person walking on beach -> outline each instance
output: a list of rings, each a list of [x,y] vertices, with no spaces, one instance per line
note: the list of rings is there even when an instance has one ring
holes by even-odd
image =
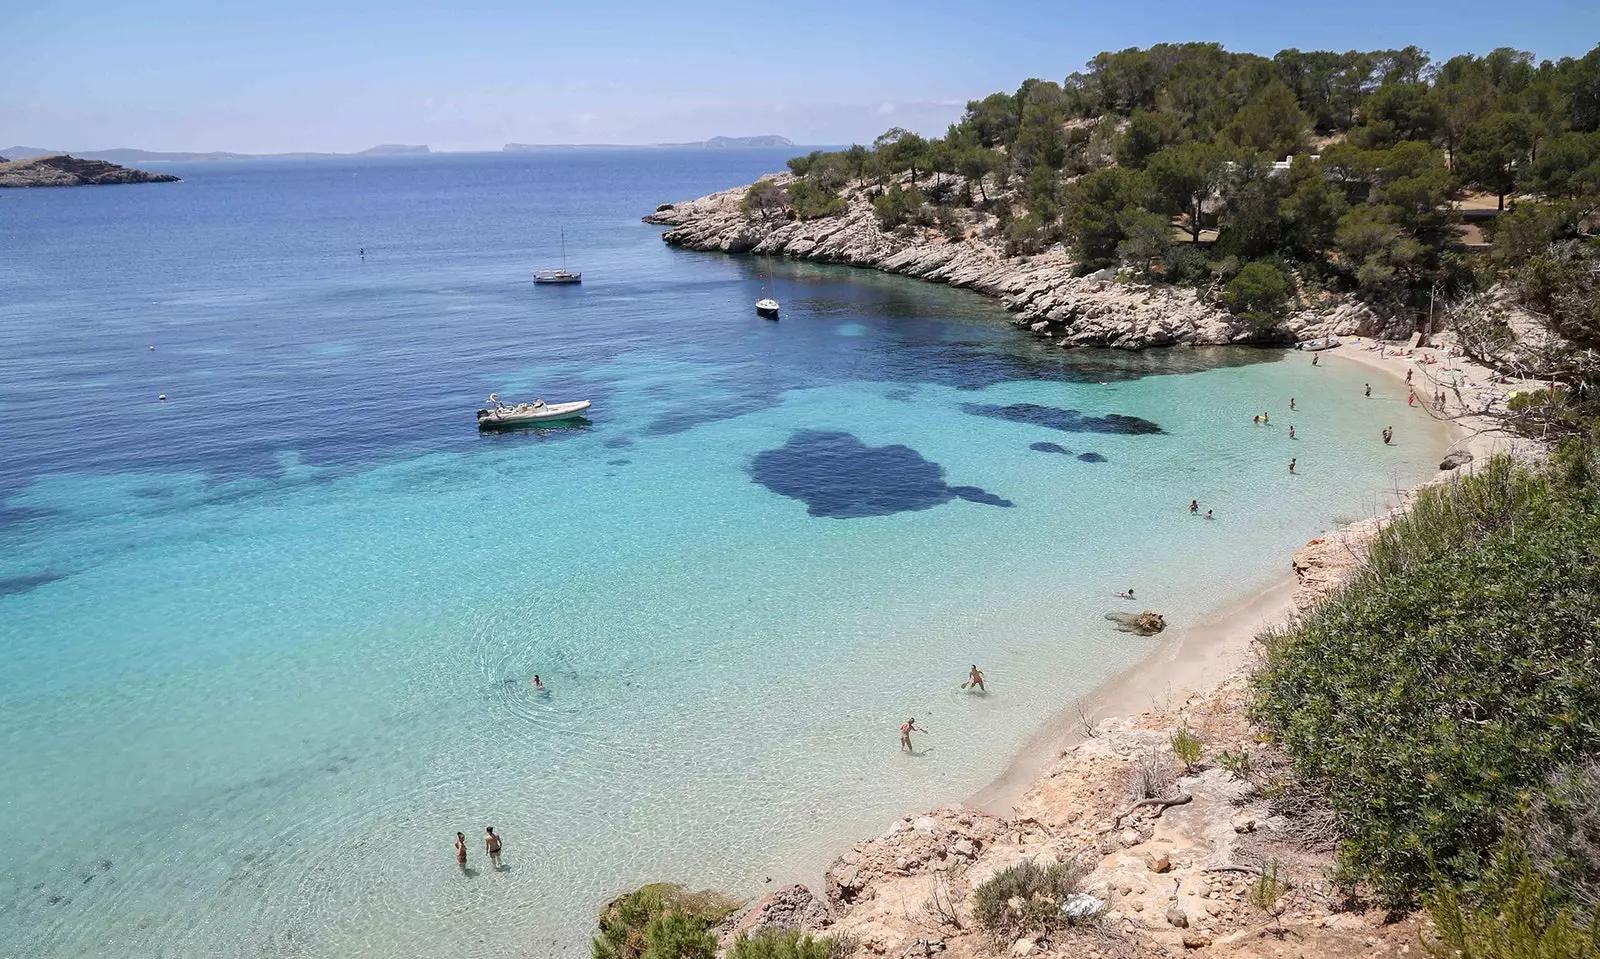
[[[464,833],[458,831],[455,846],[457,857],[458,866],[464,873],[467,863],[467,850]]]
[[[1406,373],[1405,379],[1405,383],[1410,386],[1414,370],[1408,369]]]
[[[1191,515],[1198,515],[1199,511],[1198,500],[1192,500],[1189,508]]]
[[[915,719],[912,717],[902,724],[900,728],[901,740],[901,745],[904,750],[914,752],[911,741],[910,734],[913,732],[926,733],[926,730],[920,728],[915,726]]]
[[[1294,474],[1296,471],[1296,467],[1297,459],[1291,458],[1289,463],[1288,470],[1290,474]]]
[[[1371,392],[1370,382],[1365,387],[1365,396],[1370,398]]]
[[[486,851],[493,865],[498,870],[501,866],[502,842],[492,826],[487,826],[484,839]]]
[[[986,692],[983,673],[974,663],[970,668],[969,673],[969,680],[963,687]]]

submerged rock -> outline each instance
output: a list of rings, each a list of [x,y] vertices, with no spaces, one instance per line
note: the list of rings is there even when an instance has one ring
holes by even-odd
[[[748,469],[753,480],[774,492],[804,501],[811,516],[838,518],[862,518],[930,508],[958,499],[1009,508],[1014,503],[975,486],[950,487],[945,481],[943,468],[905,445],[869,447],[852,434],[839,431],[798,430],[782,447],[757,454]]]

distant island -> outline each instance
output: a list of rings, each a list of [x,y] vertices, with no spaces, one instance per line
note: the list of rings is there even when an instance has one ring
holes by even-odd
[[[199,161],[269,159],[325,158],[348,156],[403,156],[430,155],[433,151],[426,145],[381,144],[352,154],[313,152],[300,152],[265,154],[252,154],[228,152],[174,152],[119,148],[97,151],[85,151],[73,155],[79,158],[105,161],[111,163],[191,162]],[[65,151],[22,146],[14,146],[0,150],[0,154],[15,159],[28,159],[51,156],[65,155]]]
[[[181,178],[168,174],[159,174],[120,166],[103,160],[79,158],[63,154],[9,160],[0,155],[0,188],[23,188],[167,182],[178,182]]]
[[[685,148],[737,149],[760,148],[783,148],[796,146],[789,138],[776,135],[761,135],[745,137],[716,136],[702,141],[648,144],[538,144],[508,143],[502,148],[502,152],[526,152],[552,150],[592,149],[640,149]]]

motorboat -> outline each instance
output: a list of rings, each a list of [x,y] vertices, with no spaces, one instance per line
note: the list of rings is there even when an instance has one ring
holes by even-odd
[[[581,272],[571,272],[566,269],[566,262],[564,236],[564,228],[561,235],[562,267],[558,269],[538,270],[534,272],[533,276],[535,284],[581,284]]]
[[[1341,342],[1337,336],[1320,338],[1304,341],[1298,344],[1297,348],[1303,351],[1320,351],[1340,346]]]
[[[775,299],[769,298],[764,298],[759,300],[755,303],[755,307],[757,314],[763,317],[771,319],[777,319],[779,315],[780,305]]]
[[[477,411],[477,420],[480,430],[569,420],[580,416],[592,406],[588,400],[550,404],[538,398],[533,403],[507,404],[501,401],[496,393],[488,396],[489,407]]]

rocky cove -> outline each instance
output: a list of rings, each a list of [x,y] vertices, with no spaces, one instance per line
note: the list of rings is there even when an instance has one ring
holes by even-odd
[[[1254,322],[1207,302],[1193,288],[1122,281],[1110,269],[1079,277],[1075,262],[1059,244],[1032,256],[1007,256],[994,215],[971,209],[954,210],[958,230],[905,226],[888,232],[879,224],[870,188],[850,187],[842,191],[843,210],[811,220],[746,214],[743,207],[752,184],[691,200],[664,204],[643,221],[671,228],[662,235],[665,243],[691,250],[792,257],[811,261],[874,269],[972,290],[1004,301],[1019,327],[1062,347],[1108,347],[1134,350],[1161,346],[1290,343],[1332,335],[1405,337],[1413,327],[1408,317],[1386,315],[1359,301],[1330,299],[1295,310],[1268,332]],[[790,174],[774,174],[759,181],[784,189],[795,180]]]

